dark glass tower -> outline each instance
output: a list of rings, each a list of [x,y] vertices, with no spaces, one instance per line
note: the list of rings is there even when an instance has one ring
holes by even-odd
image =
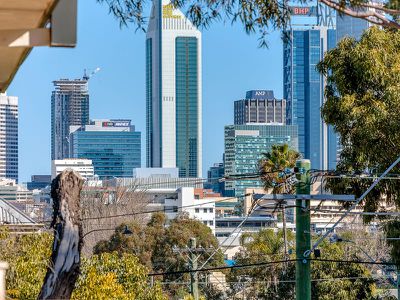
[[[69,158],[69,130],[70,126],[80,126],[89,124],[89,103],[88,82],[86,78],[73,80],[63,79],[53,82],[55,88],[52,92],[51,101],[51,158],[52,160]]]
[[[312,167],[318,169],[327,169],[335,166],[337,159],[337,135],[322,121],[321,114],[321,107],[324,101],[324,95],[325,81],[322,75],[317,71],[316,66],[322,59],[325,52],[334,47],[336,43],[336,33],[334,29],[329,29],[326,27],[315,27],[311,28],[293,29],[289,32],[289,39],[284,45],[284,98],[287,100],[286,119],[288,125],[298,125],[298,142],[299,152],[303,154],[304,158],[310,159]]]

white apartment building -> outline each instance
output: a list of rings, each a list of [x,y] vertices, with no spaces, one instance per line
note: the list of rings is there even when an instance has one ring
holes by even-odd
[[[185,188],[180,188],[175,191],[175,197],[169,197],[165,198],[164,206],[168,219],[174,219],[180,213],[185,212],[189,214],[189,217],[198,220],[202,222],[206,225],[215,233],[215,202],[211,199],[207,198],[201,199],[195,199],[194,188],[190,187],[183,187]]]
[[[72,169],[80,174],[83,178],[88,179],[90,179],[94,177],[94,170],[92,162],[92,160],[86,159],[65,159],[61,160],[54,160],[52,161],[51,170],[51,176],[53,180],[58,174],[67,169]]]

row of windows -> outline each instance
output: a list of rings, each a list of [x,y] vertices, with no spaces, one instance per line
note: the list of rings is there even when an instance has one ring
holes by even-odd
[[[203,213],[209,213],[207,212],[212,213],[214,212],[214,209],[212,208],[205,208],[201,209]],[[195,213],[200,213],[200,208],[195,208]]]

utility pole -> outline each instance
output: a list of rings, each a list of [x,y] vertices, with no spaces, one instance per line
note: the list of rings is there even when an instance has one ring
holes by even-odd
[[[290,184],[296,183],[296,194],[292,195],[286,194],[254,194],[253,197],[261,207],[269,201],[276,201],[278,205],[287,200],[296,200],[296,286],[296,300],[311,300],[311,277],[310,256],[315,247],[311,247],[311,230],[310,201],[338,201],[358,203],[354,195],[339,195],[325,194],[311,195],[311,178],[310,173],[311,165],[310,160],[304,159],[296,161],[296,167],[294,171],[296,177],[295,181],[291,180]]]
[[[286,212],[285,205],[283,205],[282,208],[282,216],[283,230],[284,248],[284,258],[285,260],[288,259],[287,243],[286,226]]]
[[[195,254],[196,250],[196,238],[191,238],[189,242],[190,260],[189,258],[190,276],[190,290],[192,297],[193,295],[194,300],[198,300],[199,298],[198,283],[198,274],[197,272],[193,272],[193,270],[197,270],[198,266],[197,260],[198,258],[199,257]]]
[[[308,196],[303,199],[296,198],[296,274],[296,300],[311,300],[311,273],[310,260],[303,254],[311,248],[310,219],[310,200]],[[298,195],[310,195],[310,176],[309,171],[311,167],[310,160],[304,159],[296,161],[296,166],[298,170],[296,177],[298,181],[296,191]]]

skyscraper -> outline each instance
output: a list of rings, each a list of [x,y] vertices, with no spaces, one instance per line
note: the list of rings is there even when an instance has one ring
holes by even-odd
[[[135,127],[131,124],[131,120],[115,120],[103,119],[101,120],[91,120],[90,125],[78,126],[71,126],[70,131],[70,156],[74,158],[86,158],[92,161],[95,175],[98,175],[100,179],[110,179],[116,177],[132,177],[133,173],[133,169],[141,167],[141,132],[135,131]]]
[[[242,125],[252,123],[285,124],[286,120],[286,101],[282,99],[276,99],[272,90],[252,90],[246,92],[246,98],[241,100],[234,101],[234,125]]]
[[[180,177],[201,177],[202,157],[202,124],[201,53],[201,33],[179,10],[175,9],[169,1],[163,0],[154,0],[147,32],[146,49],[146,129],[147,140],[146,151],[148,167],[178,167]]]
[[[304,158],[310,159],[312,168],[323,169],[334,168],[337,160],[337,147],[338,145],[336,133],[324,123],[321,117],[321,107],[324,101],[325,78],[317,71],[316,66],[323,58],[326,51],[334,47],[336,43],[336,33],[334,29],[329,29],[323,26],[316,26],[312,27],[300,28],[291,29],[288,33],[289,39],[284,44],[284,97],[287,101],[287,110],[286,119],[288,125],[298,125],[299,152],[303,154]]]
[[[4,94],[0,94],[0,177],[6,177],[18,181],[18,98]]]
[[[350,16],[337,14],[336,19],[336,31],[337,41],[339,41],[345,37],[348,36],[348,37],[352,37],[358,40],[361,36],[364,30],[365,30],[371,25],[368,21],[364,19],[356,18]]]
[[[79,126],[89,124],[89,104],[88,81],[88,77],[83,76],[85,78],[72,80],[66,79],[62,79],[53,82],[54,86],[51,98],[51,160],[69,158],[69,128],[74,125]]]

